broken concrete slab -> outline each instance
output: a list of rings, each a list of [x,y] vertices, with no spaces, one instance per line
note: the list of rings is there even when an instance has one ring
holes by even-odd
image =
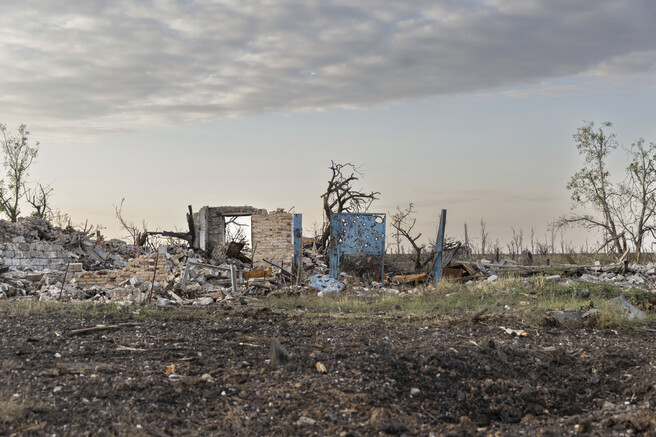
[[[644,319],[646,316],[643,311],[637,308],[628,301],[625,296],[622,295],[608,301],[603,304],[603,306],[616,308],[621,311],[624,317],[629,320],[638,319]]]
[[[316,274],[308,277],[308,283],[311,288],[318,290],[318,295],[321,296],[338,293],[344,289],[345,285],[339,281],[335,279],[331,278],[327,275],[321,274]]]

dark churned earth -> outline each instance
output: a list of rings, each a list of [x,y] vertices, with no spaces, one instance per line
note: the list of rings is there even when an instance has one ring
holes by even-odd
[[[0,322],[1,395],[0,434],[76,436],[117,435],[171,436],[198,435],[319,435],[342,436],[379,435],[529,435],[556,436],[579,433],[591,435],[656,435],[656,365],[654,332],[645,329],[626,332],[520,326],[509,317],[492,317],[475,324],[471,319],[447,323],[437,318],[406,318],[381,315],[350,318],[274,312],[266,308],[231,307],[206,311],[203,317],[106,320],[101,318],[5,316]],[[276,338],[291,356],[285,363],[270,365],[272,338]],[[102,324],[119,326],[79,334],[72,330]],[[510,333],[500,327],[523,331]]]

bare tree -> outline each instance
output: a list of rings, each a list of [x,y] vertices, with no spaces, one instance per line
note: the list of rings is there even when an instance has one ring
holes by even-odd
[[[417,240],[423,235],[420,233],[415,236],[412,236],[413,229],[416,223],[416,217],[412,217],[416,214],[413,203],[410,203],[407,209],[401,210],[397,205],[397,211],[391,218],[391,224],[395,231],[393,235],[397,240],[402,236],[410,243],[415,253],[414,270],[416,271],[420,269],[422,265],[421,260],[421,255],[426,245],[418,245]]]
[[[512,233],[512,238],[511,242],[508,246],[512,256],[514,258],[516,254],[522,253],[523,249],[523,230],[524,229],[520,228],[518,233],[513,226],[511,227]]]
[[[250,226],[246,223],[239,222],[240,216],[230,216],[225,222],[225,242],[227,243],[232,242],[243,243],[247,244],[249,240],[246,230]]]
[[[555,255],[555,244],[558,234],[558,226],[551,224],[548,228],[549,232],[549,236],[548,247],[550,248],[552,256],[553,255]],[[546,240],[546,235],[545,238]]]
[[[34,209],[33,215],[43,219],[48,218],[52,216],[52,211],[50,205],[50,199],[53,189],[50,185],[43,186],[40,182],[35,188],[25,190],[25,196],[27,201]]]
[[[0,208],[7,216],[11,222],[16,222],[20,213],[19,202],[25,194],[25,182],[32,164],[38,153],[38,141],[32,147],[29,143],[29,132],[25,124],[21,124],[18,130],[18,136],[11,135],[7,131],[6,125],[0,123],[0,132],[3,136],[0,139],[0,146],[4,154],[4,166],[6,170],[7,187],[4,186],[5,180],[0,180]]]
[[[481,218],[480,223],[481,245],[481,255],[485,255],[489,234],[486,230],[486,223],[483,218]]]
[[[341,164],[331,161],[331,176],[326,191],[322,194],[325,223],[320,243],[322,248],[325,249],[330,235],[330,216],[332,213],[351,212],[359,212],[368,210],[373,201],[378,199],[380,193],[372,191],[368,193],[356,188],[352,185],[357,182],[362,174],[358,167],[350,163]]]
[[[115,211],[115,216],[125,231],[126,230],[128,232],[129,236],[132,240],[134,246],[141,247],[145,245],[147,240],[148,234],[147,227],[145,221],[143,223],[143,230],[139,229],[140,228],[133,223],[126,220],[123,216],[122,210],[125,199],[123,197],[119,205],[119,206],[114,205]]]

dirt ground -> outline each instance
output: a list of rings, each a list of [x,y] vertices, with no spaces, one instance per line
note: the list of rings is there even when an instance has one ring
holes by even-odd
[[[439,318],[406,318],[381,314],[364,317],[342,317],[273,312],[269,309],[238,305],[210,310],[208,317],[191,319],[138,319],[112,320],[64,317],[4,317],[0,322],[0,370],[4,411],[0,411],[0,435],[171,435],[346,435],[563,435],[581,433],[592,435],[656,435],[656,365],[654,332],[645,329],[623,332],[521,326],[508,317],[496,317],[473,323],[472,318],[447,323]],[[285,364],[269,365],[271,338],[277,338],[291,356]],[[76,335],[70,331],[100,324],[123,324],[117,328]],[[499,327],[525,330],[526,336],[511,335]],[[325,366],[327,373],[317,371],[317,361]]]

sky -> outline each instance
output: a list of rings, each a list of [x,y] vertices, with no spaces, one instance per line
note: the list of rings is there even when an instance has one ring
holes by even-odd
[[[15,133],[24,122],[40,145],[39,157],[31,170],[30,181],[53,185],[52,205],[78,222],[101,224],[107,237],[125,237],[114,217],[114,207],[124,199],[123,214],[129,221],[147,224],[149,230],[184,230],[186,206],[250,205],[271,210],[278,208],[302,213],[306,232],[322,222],[320,196],[326,188],[331,160],[357,164],[362,173],[358,187],[382,193],[370,211],[391,213],[413,202],[422,239],[434,238],[440,209],[448,209],[447,235],[462,239],[465,222],[476,245],[481,218],[486,221],[490,239],[505,247],[513,229],[544,239],[547,224],[570,210],[567,181],[581,165],[572,136],[584,121],[609,122],[624,148],[640,138],[656,142],[653,109],[656,105],[656,1],[579,0],[337,1],[326,0],[154,1],[65,1],[27,0],[0,4],[0,121]],[[612,173],[620,179],[625,164],[621,148],[611,160]],[[593,244],[597,237],[570,230],[565,239]]]

